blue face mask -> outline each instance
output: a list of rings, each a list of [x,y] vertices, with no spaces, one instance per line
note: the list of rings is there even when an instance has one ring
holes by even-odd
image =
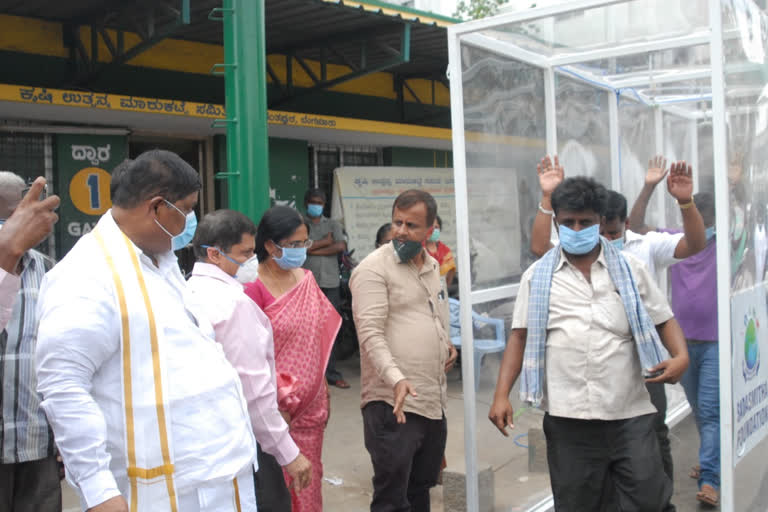
[[[708,228],[706,228],[705,234],[706,232],[706,237],[707,241],[711,240],[715,235],[715,228],[716,227],[712,226]]]
[[[155,219],[155,223],[172,239],[172,250],[177,251],[187,246],[193,238],[197,227],[197,219],[194,211],[192,211],[186,215],[172,203],[164,199],[165,202],[180,214],[185,217],[185,226],[181,233],[177,235],[173,235]]]
[[[324,208],[324,206],[319,204],[309,204],[307,207],[307,214],[309,217],[316,218],[322,216]]]
[[[624,238],[623,237],[613,240],[609,241],[617,250],[622,251],[624,247]]]
[[[434,228],[433,233],[430,235],[429,240],[431,242],[435,242],[439,241],[441,232],[439,228]]]
[[[301,267],[305,262],[307,255],[307,248],[303,247],[299,248],[284,248],[276,245],[282,252],[282,256],[279,258],[273,258],[276,263],[284,270],[289,270]]]
[[[593,226],[576,231],[564,226],[559,226],[559,234],[561,245],[564,251],[570,254],[577,255],[583,255],[589,253],[599,243],[599,224],[591,225]]]

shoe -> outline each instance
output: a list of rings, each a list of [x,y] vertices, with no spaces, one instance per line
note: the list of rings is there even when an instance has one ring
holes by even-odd
[[[338,387],[342,389],[346,389],[350,388],[350,384],[345,381],[346,380],[340,379],[336,381],[328,384]]]
[[[715,507],[719,505],[719,494],[717,490],[712,486],[708,484],[703,484],[700,490],[697,494],[696,497],[699,502]]]

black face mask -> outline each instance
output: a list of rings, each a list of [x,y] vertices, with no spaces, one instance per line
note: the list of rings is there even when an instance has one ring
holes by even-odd
[[[422,243],[408,240],[404,242],[393,238],[392,242],[395,250],[399,258],[401,263],[407,263],[422,251]]]

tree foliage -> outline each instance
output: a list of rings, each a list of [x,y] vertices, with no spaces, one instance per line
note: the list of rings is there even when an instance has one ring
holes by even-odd
[[[469,20],[484,18],[496,14],[500,6],[506,3],[509,0],[460,0],[457,5],[454,17],[462,19]]]

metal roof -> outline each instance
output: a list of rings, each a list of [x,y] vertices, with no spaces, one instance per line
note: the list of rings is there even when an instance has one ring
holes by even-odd
[[[444,76],[448,61],[446,26],[456,21],[445,17],[392,5],[376,0],[265,0],[266,18],[266,37],[268,54],[292,54],[305,59],[321,60],[324,52],[329,63],[349,65],[360,61],[361,47],[366,47],[366,65],[372,68],[392,60],[393,50],[399,51],[403,24],[411,24],[410,61],[386,70],[406,76]],[[176,20],[183,0],[140,0],[128,2],[122,0],[0,0],[0,13],[43,19],[73,25],[89,25],[139,33],[143,37],[151,37],[153,30]],[[221,0],[190,0],[190,24],[176,27],[168,37],[222,45],[222,22],[209,20],[211,9],[221,6]]]

